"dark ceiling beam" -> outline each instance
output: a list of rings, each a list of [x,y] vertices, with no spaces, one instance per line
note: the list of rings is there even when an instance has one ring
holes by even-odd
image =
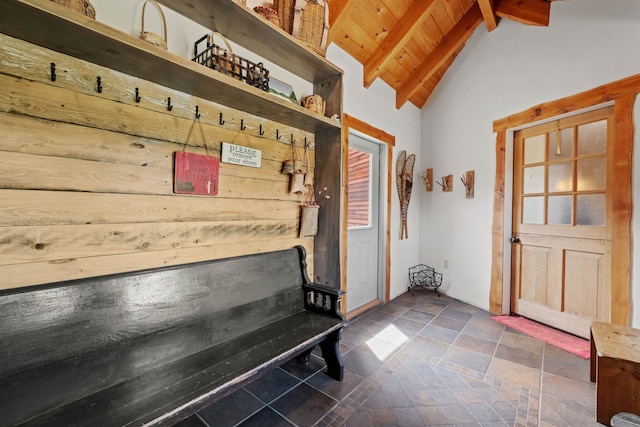
[[[548,26],[550,17],[550,6],[551,2],[546,0],[500,0],[496,5],[495,9],[496,15],[502,18],[506,18],[524,24],[534,26]]]
[[[453,55],[463,46],[470,37],[475,29],[482,23],[483,17],[478,5],[474,4],[472,7],[441,41],[436,47],[399,88],[396,92],[396,108],[401,108],[419,89],[423,83],[427,80]]]
[[[421,25],[429,14],[431,14],[434,5],[438,3],[436,0],[416,0],[402,17],[393,27],[364,64],[364,86],[369,87],[380,75],[386,64],[394,58],[398,56],[409,40],[411,40],[416,32],[420,31]]]
[[[491,32],[497,28],[498,20],[495,13],[494,6],[494,0],[476,0],[479,6],[485,23],[488,31]]]

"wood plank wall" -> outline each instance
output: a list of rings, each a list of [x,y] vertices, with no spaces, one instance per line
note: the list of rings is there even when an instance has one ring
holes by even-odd
[[[290,154],[289,139],[292,134],[302,159],[304,141],[314,142],[314,134],[279,124],[36,46],[0,34],[0,289],[5,289],[282,249],[301,244],[307,248],[310,274],[313,270],[313,238],[298,238],[301,195],[288,193],[289,177],[280,173],[282,162]],[[198,105],[209,154],[218,157],[222,141],[262,150],[262,167],[258,169],[221,163],[218,196],[173,195],[173,153],[185,149],[184,144]],[[206,153],[199,131],[195,128],[186,151],[202,154]],[[56,81],[50,81],[50,65],[56,63]],[[97,92],[96,76],[101,76],[102,93]],[[141,98],[139,104],[134,101],[136,87]],[[167,111],[167,97],[172,101],[173,110]],[[276,141],[276,128],[283,137]],[[247,130],[240,131],[240,119]],[[259,136],[260,124],[266,134]],[[220,125],[220,112],[225,123]]]

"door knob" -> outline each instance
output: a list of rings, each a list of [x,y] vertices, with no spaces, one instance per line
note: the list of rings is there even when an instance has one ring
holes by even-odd
[[[509,240],[513,243],[520,243],[520,239],[517,237],[513,237]]]

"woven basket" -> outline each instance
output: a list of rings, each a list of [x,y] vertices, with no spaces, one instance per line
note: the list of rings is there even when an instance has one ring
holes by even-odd
[[[319,205],[301,205],[302,213],[301,211],[300,233],[300,237],[308,237],[315,236],[318,231],[318,227]]]
[[[140,38],[145,41],[151,44],[159,47],[166,50],[168,49],[167,40],[167,25],[165,16],[162,9],[156,1],[152,0],[148,0],[143,4],[142,13],[142,17]],[[145,31],[145,11],[147,3],[152,4],[158,11],[162,19],[163,27],[163,36],[150,32]]]
[[[303,43],[317,52],[324,55],[324,52],[321,48],[324,31],[325,17],[325,11],[323,6],[317,2],[312,0],[307,2],[305,7],[300,14],[300,22],[298,31],[296,37],[303,42]]]
[[[277,11],[279,18],[279,25],[282,29],[292,35],[293,30],[295,13],[295,0],[274,0],[274,4],[273,8]]]
[[[278,12],[274,9],[262,6],[256,6],[253,10],[265,19],[280,28],[280,22]]]
[[[60,5],[68,8],[84,15],[90,18],[95,19],[96,15],[94,8],[88,0],[50,0]]]
[[[303,98],[302,101],[302,106],[309,110],[317,113],[323,115],[325,114],[326,105],[326,101],[323,100],[321,96],[317,94],[313,94]]]

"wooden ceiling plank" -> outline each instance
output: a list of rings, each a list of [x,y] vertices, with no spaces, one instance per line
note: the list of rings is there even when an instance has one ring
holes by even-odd
[[[498,24],[496,15],[494,9],[494,0],[476,0],[479,6],[483,16],[484,21],[486,25],[488,31],[490,32],[496,29]]]
[[[327,36],[327,45],[336,39],[336,31],[330,31],[333,28],[339,29],[343,27],[344,23],[349,16],[350,12],[357,0],[333,0],[328,2],[329,8],[329,32]]]
[[[544,0],[500,0],[497,4],[495,10],[497,16],[508,19],[528,25],[535,26],[549,26],[550,8],[551,2]]]
[[[407,79],[397,91],[396,96],[396,109],[402,107],[414,94],[419,89],[423,82],[430,78],[444,63],[462,47],[473,33],[476,28],[483,22],[483,16],[477,3],[471,8],[443,39],[441,42],[417,68],[415,72]]]
[[[391,30],[389,34],[385,37],[371,56],[364,64],[364,86],[369,87],[380,74],[381,70],[388,61],[397,56],[399,52],[407,42],[420,27],[420,24],[431,11],[434,4],[438,4],[436,0],[415,1],[401,19]]]

